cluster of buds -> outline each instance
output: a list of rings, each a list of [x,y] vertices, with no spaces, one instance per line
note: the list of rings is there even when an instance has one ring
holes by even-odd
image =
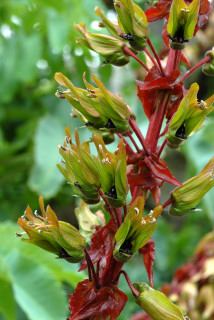
[[[145,245],[151,237],[157,226],[157,220],[162,211],[162,206],[158,206],[147,215],[148,216],[143,217],[144,205],[145,201],[142,197],[138,197],[133,203],[130,207],[124,221],[119,228],[115,236],[116,243],[114,253],[115,258],[119,261],[125,262],[129,260],[137,251]]]
[[[198,83],[193,83],[181,102],[176,112],[172,118],[169,125],[169,129],[166,137],[169,146],[173,148],[179,147],[182,143],[186,141],[188,137],[192,135],[196,132],[201,129],[203,123],[207,115],[214,110],[214,108],[212,105],[214,101],[214,95],[213,95],[205,101],[198,102],[197,98],[197,94],[199,89]]]
[[[38,215],[36,211],[34,214],[29,206],[28,206],[23,216],[18,219],[18,223],[21,228],[26,232],[23,233],[17,233],[17,236],[21,236],[25,233],[29,236],[29,239],[23,238],[22,241],[29,242],[46,250],[55,254],[60,258],[64,258],[69,262],[75,263],[79,262],[83,259],[84,253],[85,239],[76,228],[69,224],[63,221],[58,221],[57,217],[55,213],[49,205],[45,211],[44,202],[42,196],[40,196],[39,201],[42,216]]]
[[[56,94],[67,99],[68,102],[72,105],[72,109],[74,113],[92,132],[96,129],[104,133],[106,132],[110,135],[115,132],[118,133],[124,133],[130,130],[129,123],[129,117],[135,117],[131,109],[123,100],[120,96],[113,94],[105,88],[103,84],[97,77],[93,75],[92,77],[97,87],[95,87],[87,82],[84,75],[83,79],[87,89],[76,88],[64,75],[60,73],[55,73],[55,80],[61,85],[67,88],[68,90]],[[108,140],[112,142],[112,139]]]

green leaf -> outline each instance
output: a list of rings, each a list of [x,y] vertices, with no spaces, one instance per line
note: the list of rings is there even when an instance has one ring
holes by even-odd
[[[2,257],[0,256],[0,305],[0,317],[1,319],[1,314],[4,316],[5,320],[16,320],[15,307],[15,303],[12,290],[11,281],[8,274],[8,269],[4,262]]]
[[[55,117],[51,115],[47,115],[40,119],[36,132],[35,139],[35,162],[30,176],[29,183],[31,188],[41,194],[45,197],[50,197],[56,194],[63,182],[63,177],[58,170],[56,166],[60,160],[60,156],[58,150],[58,145],[61,144],[64,139],[64,126],[62,122]]]

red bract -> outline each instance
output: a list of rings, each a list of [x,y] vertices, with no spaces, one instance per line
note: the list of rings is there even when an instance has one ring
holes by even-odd
[[[96,228],[96,231],[93,236],[91,240],[91,245],[89,250],[88,253],[93,264],[97,263],[99,260],[100,275],[101,279],[107,269],[108,269],[114,248],[114,244],[115,240],[114,237],[117,230],[115,227],[115,224],[112,218],[103,228],[99,227]],[[81,271],[87,268],[87,263],[85,259],[84,260],[81,267],[78,271]]]
[[[181,186],[181,183],[176,179],[173,176],[167,167],[167,165],[165,161],[161,159],[158,159],[153,156],[149,157],[145,157],[144,161],[147,165],[151,171],[154,177],[160,179],[176,186]]]
[[[93,283],[88,280],[85,280],[79,283],[74,293],[70,295],[69,300],[69,309],[72,315],[66,320],[80,320],[87,319],[93,316],[95,320],[107,320],[110,316],[110,320],[114,320],[118,317],[125,305],[127,300],[127,296],[115,286],[109,287],[96,288]]]
[[[169,13],[172,2],[172,0],[159,0],[158,4],[157,5],[150,8],[145,12],[147,17],[148,22],[152,22],[163,19],[164,17],[168,18]],[[195,32],[207,22],[210,9],[210,4],[208,0],[201,0],[200,3],[199,13],[198,20],[195,30]],[[189,5],[191,1],[186,1],[186,4]]]
[[[173,70],[173,72],[169,75],[165,77],[161,77],[156,67],[152,67],[150,71],[146,77],[144,82],[138,81],[137,80],[138,92],[138,96],[142,103],[144,110],[145,113],[149,120],[154,111],[160,102],[158,99],[158,96],[160,100],[160,90],[164,90],[165,93],[168,89],[172,95],[180,95],[182,91],[182,87],[180,84],[176,84],[175,82],[178,78],[180,74],[180,70]]]
[[[154,239],[150,238],[146,245],[142,247],[139,251],[139,253],[143,255],[144,266],[145,266],[148,276],[151,285],[153,288],[153,266],[155,258],[155,243]]]

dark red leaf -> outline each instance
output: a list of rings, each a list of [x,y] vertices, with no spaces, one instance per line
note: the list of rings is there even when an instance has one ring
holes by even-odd
[[[118,317],[125,305],[127,300],[127,296],[115,286],[109,287],[103,287],[99,289],[95,288],[93,283],[88,280],[84,280],[78,284],[74,293],[70,295],[69,300],[69,308],[71,315],[68,320],[81,320],[89,318],[93,316],[95,320],[107,320],[110,316],[110,320],[114,320]]]
[[[151,22],[163,19],[167,15],[168,15],[172,1],[173,0],[159,0],[158,4],[157,5],[150,8],[145,12],[148,21]]]
[[[173,70],[171,74],[166,76],[167,77],[160,77],[156,79],[152,80],[145,84],[144,85],[142,88],[139,89],[144,90],[159,89],[171,89],[174,87],[172,86],[179,76],[180,74],[180,70],[176,70],[178,69],[174,70]]]
[[[151,237],[150,239],[145,246],[143,246],[140,250],[139,248],[139,253],[143,255],[144,266],[145,266],[148,276],[151,285],[153,288],[153,266],[155,258],[155,242]]]
[[[154,177],[160,179],[176,186],[181,186],[182,184],[174,177],[173,176],[167,167],[167,166],[164,160],[155,158],[156,157],[146,157],[144,160],[144,161],[150,169]]]
[[[108,223],[108,224],[101,228],[102,227],[97,227],[95,232],[91,240],[91,245],[89,250],[88,253],[91,259],[93,264],[97,263],[99,260],[100,273],[100,277],[102,277],[109,265],[114,248],[115,238],[115,234],[117,230],[115,227],[115,223],[112,218]],[[87,264],[85,259],[84,258],[81,268],[78,270],[81,271],[87,268]]]
[[[136,313],[128,320],[152,320],[144,311],[140,311]]]
[[[182,86],[178,84],[175,84],[175,82],[179,76],[181,71],[177,70],[173,70],[173,72],[169,75],[165,77],[161,77],[158,72],[155,66],[154,67],[150,69],[150,71],[146,77],[144,82],[139,81],[135,81],[137,82],[138,90],[138,96],[142,103],[146,116],[147,116],[149,120],[152,114],[153,114],[155,109],[157,105],[157,101],[159,92],[158,90],[171,90],[171,94],[175,95],[179,95],[180,94],[182,90]]]

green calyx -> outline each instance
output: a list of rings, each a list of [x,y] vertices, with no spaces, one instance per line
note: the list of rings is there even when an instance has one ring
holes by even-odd
[[[144,205],[144,201],[143,197],[138,197],[131,206],[127,214],[123,223],[122,223],[115,236],[116,243],[115,247],[114,252],[115,259],[119,261],[124,262],[128,261],[138,250],[146,244],[152,235],[155,230],[157,226],[156,222],[158,217],[162,211],[162,207],[160,206],[156,207],[149,215],[144,218],[143,215]]]
[[[184,97],[179,106],[176,112],[173,116],[171,120],[169,125],[169,129],[166,137],[168,142],[168,146],[175,148],[179,147],[181,144],[187,140],[189,136],[193,135],[196,132],[201,129],[203,123],[206,117],[206,115],[213,111],[212,104],[214,100],[214,95],[209,98],[205,101],[198,102],[197,98],[197,94],[199,89],[198,83],[193,83],[190,88],[188,92]]]
[[[193,37],[194,32],[198,17],[199,5],[199,0],[193,0],[189,6],[188,6],[184,0],[173,0],[170,11],[169,18],[167,26],[167,31],[169,34],[172,41],[170,45],[174,50],[182,50],[186,42]]]
[[[119,95],[115,95],[108,91],[100,80],[93,75],[92,78],[97,86],[95,87],[87,82],[84,75],[83,77],[86,89],[76,88],[62,73],[55,73],[55,80],[61,85],[69,89],[61,93],[68,101],[72,105],[72,109],[75,115],[93,132],[97,132],[98,129],[101,134],[110,133],[103,136],[109,144],[114,138],[112,136],[114,132],[124,133],[128,130],[130,130],[129,123],[129,117],[135,117],[131,109],[123,100]]]
[[[206,53],[206,57],[210,57],[210,61],[204,64],[202,68],[203,73],[207,75],[208,76],[214,76],[214,47],[213,49],[209,51]]]
[[[136,299],[136,303],[154,320],[185,320],[190,319],[185,315],[185,311],[181,308],[172,303],[164,294],[159,291],[155,290],[149,286],[145,283],[134,283],[134,287],[139,291],[139,294]]]
[[[35,211],[34,215],[29,205],[25,212],[24,216],[18,219],[18,223],[21,228],[29,235],[29,239],[21,239],[24,241],[29,242],[40,247],[45,250],[53,253],[57,254],[59,258],[63,258],[70,262],[75,263],[79,262],[83,259],[84,255],[85,238],[83,237],[77,229],[68,223],[62,221],[58,221],[57,217],[54,211],[48,205],[45,211],[44,205],[44,201],[41,195],[39,201],[41,210],[43,216],[38,215]]]
[[[122,38],[128,40],[131,47],[136,50],[140,51],[145,49],[147,39],[149,35],[148,24],[146,16],[142,9],[131,0],[114,0],[114,5],[118,15],[118,24],[122,32],[120,35]]]
[[[195,209],[195,208],[204,196],[214,185],[214,156],[201,172],[196,176],[183,183],[183,185],[177,188],[171,192],[172,204],[169,211],[170,215],[180,216],[184,215],[190,211]]]
[[[74,25],[76,29],[83,37],[84,38],[76,38],[77,42],[78,43],[87,47],[87,48],[96,52],[106,59],[106,62],[112,64],[116,66],[123,66],[129,63],[129,56],[124,53],[123,49],[124,45],[123,41],[117,38],[108,35],[98,34],[94,34],[90,33],[86,30],[84,22],[79,24]]]

